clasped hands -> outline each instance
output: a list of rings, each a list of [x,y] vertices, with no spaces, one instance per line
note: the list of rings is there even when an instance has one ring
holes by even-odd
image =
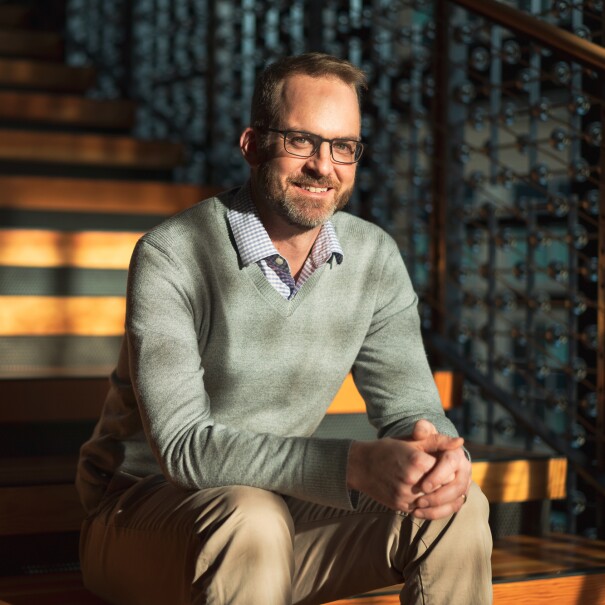
[[[471,482],[471,465],[462,448],[463,439],[439,434],[433,424],[426,420],[419,420],[409,438],[387,438],[366,442],[353,442],[349,455],[347,474],[348,486],[366,494],[389,508],[411,514],[419,519],[437,519],[449,516],[458,511],[463,504]]]

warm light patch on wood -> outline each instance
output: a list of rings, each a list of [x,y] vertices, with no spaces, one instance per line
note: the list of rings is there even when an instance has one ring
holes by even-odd
[[[354,382],[352,375],[349,373],[345,379],[339,391],[329,407],[327,413],[332,414],[344,414],[365,413],[366,409],[365,403]],[[444,409],[450,409],[455,405],[455,401],[457,385],[456,382],[459,378],[454,372],[446,371],[437,371],[433,374]]]
[[[78,165],[127,167],[153,169],[172,169],[184,161],[184,148],[179,144],[160,141],[141,141],[131,137],[66,133],[60,132],[36,132],[0,129],[0,159],[12,161],[27,161],[53,163],[72,163]]]
[[[38,267],[70,267],[100,269],[127,269],[132,251],[142,233],[88,232],[79,233],[38,230],[15,229],[17,230],[0,230],[0,265],[7,266]]]
[[[125,299],[121,297],[56,297],[34,296],[0,296],[0,336],[40,336],[63,335],[100,336],[115,336],[123,333],[125,314]]]
[[[479,485],[490,502],[520,502],[539,499],[561,499],[565,497],[566,489],[566,477],[567,461],[562,457],[552,459],[529,459],[502,461],[481,461],[473,462],[472,478]]]
[[[327,412],[330,414],[341,414],[364,413],[366,412],[365,402],[359,392],[354,382],[352,375],[349,373],[345,379],[340,389],[331,404]]]
[[[121,181],[59,178],[0,176],[0,207],[28,210],[88,212],[106,212],[124,214],[142,214],[169,215],[189,207],[219,192],[220,188],[194,185],[139,181]]]

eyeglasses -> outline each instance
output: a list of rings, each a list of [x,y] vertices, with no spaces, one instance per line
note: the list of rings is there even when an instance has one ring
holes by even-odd
[[[305,158],[315,155],[323,142],[328,142],[330,146],[331,159],[336,163],[343,164],[353,164],[359,161],[365,146],[359,141],[352,139],[344,139],[340,138],[330,139],[326,139],[318,135],[309,132],[288,130],[281,130],[270,128],[266,128],[267,131],[273,132],[281,135],[284,140],[284,147],[285,151],[294,156]]]

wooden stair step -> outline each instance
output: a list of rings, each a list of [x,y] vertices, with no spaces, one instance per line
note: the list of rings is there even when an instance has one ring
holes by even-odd
[[[107,375],[96,377],[76,377],[64,376],[70,368],[62,368],[63,372],[51,377],[28,379],[5,379],[0,382],[0,400],[20,402],[18,406],[0,406],[0,423],[68,422],[97,419],[109,387]],[[342,414],[342,399],[347,397],[352,379],[350,373],[346,378],[341,388],[328,409],[328,414]],[[490,460],[489,448],[478,450],[476,456],[478,460]],[[508,462],[519,459],[519,451],[507,454],[507,458],[493,459]],[[442,370],[434,372],[434,377],[444,381],[447,375],[454,373]],[[365,413],[365,405],[362,399],[357,413]],[[440,391],[444,404],[449,393]]]
[[[89,377],[74,378],[59,377],[40,379],[7,379],[0,381],[0,400],[7,402],[18,402],[18,405],[0,405],[0,424],[14,424],[40,422],[73,422],[85,420],[95,420],[99,417],[103,401],[109,388],[109,382],[107,376],[93,378]]]
[[[30,23],[33,13],[31,8],[23,4],[12,3],[8,4],[0,4],[0,27],[22,27]]]
[[[541,538],[513,536],[495,544],[492,562],[494,581],[494,605],[605,605],[605,543],[587,540],[573,536],[555,534]],[[69,572],[28,576],[0,578],[0,604],[18,605],[104,605],[84,589],[79,572]],[[397,585],[348,599],[333,602],[328,605],[399,605],[398,595],[402,585]],[[540,572],[531,571],[540,568]]]
[[[182,210],[219,192],[220,188],[194,185],[161,183],[142,181],[123,181],[30,177],[0,176],[0,208],[17,209],[32,211],[46,211],[96,213],[145,214],[167,216]]]
[[[55,533],[73,531],[78,531],[85,516],[74,483],[70,482],[47,485],[33,485],[13,487],[0,487],[0,536],[6,536]]]
[[[73,67],[51,62],[15,59],[0,59],[0,87],[71,93],[83,93],[94,84],[96,74],[94,69],[89,67]]]
[[[0,467],[0,529],[0,535],[20,535],[77,531],[83,519],[84,515],[73,481],[75,471],[76,459],[63,456],[58,457],[46,456],[43,464],[36,467],[37,457],[33,462],[23,458],[2,460]],[[531,559],[531,566],[526,562],[531,574],[555,573],[554,564],[550,558],[548,568],[537,559]],[[510,567],[507,576],[502,576],[502,581],[510,581],[514,574],[514,567]],[[521,561],[526,561],[527,555],[519,555]],[[11,482],[16,485],[5,485]]]
[[[365,402],[358,390],[351,374],[346,377],[340,390],[331,405],[332,413],[339,414],[365,414],[366,410]],[[462,375],[456,372],[436,370],[432,373],[441,398],[443,409],[449,410],[459,406],[461,401],[462,389]],[[2,245],[0,238],[0,249]]]
[[[15,487],[43,485],[72,484],[75,479],[77,460],[77,455],[65,455],[17,457],[2,457],[0,465],[0,484],[4,487]]]
[[[0,578],[0,605],[109,605],[105,602],[94,596],[83,587],[81,573],[70,570],[69,572]]]
[[[45,230],[15,229],[0,229],[0,266],[39,267],[66,267],[96,269],[118,269],[127,270],[134,246],[143,233],[119,232],[64,232]]]
[[[67,164],[81,166],[95,166],[140,169],[171,169],[183,163],[185,157],[182,145],[163,141],[143,141],[128,137],[118,136],[26,131],[0,129],[0,160],[12,162],[28,162],[52,164]]]
[[[63,40],[61,36],[53,32],[42,32],[27,30],[0,28],[0,55],[14,57],[40,59],[47,61],[53,60],[58,61],[63,60]]]
[[[514,457],[503,459],[494,458],[484,446],[479,446],[478,451],[474,451],[475,445],[469,442],[466,446],[471,455],[472,463],[472,478],[480,486],[490,503],[500,503],[521,502],[546,499],[551,500],[566,498],[567,459],[563,457],[552,457],[545,455],[534,455],[517,451]]]
[[[40,123],[73,127],[104,128],[118,130],[129,130],[133,128],[136,103],[124,100],[116,100],[106,101],[90,99],[84,97],[63,95],[12,91],[0,91],[0,120],[11,121],[22,123]]]
[[[116,336],[122,334],[125,314],[125,297],[85,297],[17,296],[0,296],[0,336],[45,336],[66,334],[82,336]]]
[[[551,534],[544,537],[512,536],[495,541],[492,559],[494,605],[605,605],[605,542],[590,540],[576,536],[559,534]],[[333,601],[328,605],[399,605],[399,594],[402,584],[349,599]]]
[[[490,502],[494,503],[511,502],[521,502],[531,500],[554,499],[565,497],[566,460],[559,458],[524,458],[521,451],[518,459],[508,463],[485,460],[473,460],[473,478],[481,488]],[[47,484],[52,476],[52,482],[57,483],[71,484],[75,475],[75,457],[71,463],[63,456],[56,457],[48,456],[43,466],[36,467],[36,462],[25,458],[0,460],[0,485],[10,485],[12,491],[10,495],[14,502],[18,499],[18,486],[27,483],[25,495],[27,500],[31,484]],[[485,467],[494,475],[504,473],[508,474],[509,479],[499,479],[492,477],[489,481],[485,481]],[[87,409],[93,408],[92,404],[87,404]],[[101,408],[100,402],[96,402],[96,407]],[[517,470],[522,462],[522,471]],[[482,469],[477,473],[476,468]]]

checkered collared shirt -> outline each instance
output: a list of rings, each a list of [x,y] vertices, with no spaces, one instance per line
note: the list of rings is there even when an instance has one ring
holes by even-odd
[[[257,263],[270,284],[285,298],[289,300],[293,298],[301,287],[317,268],[334,258],[339,265],[342,261],[343,253],[331,221],[324,223],[296,282],[291,274],[287,260],[278,253],[261,221],[250,195],[249,183],[241,189],[228,212],[228,219],[242,263],[246,266],[253,263]]]

